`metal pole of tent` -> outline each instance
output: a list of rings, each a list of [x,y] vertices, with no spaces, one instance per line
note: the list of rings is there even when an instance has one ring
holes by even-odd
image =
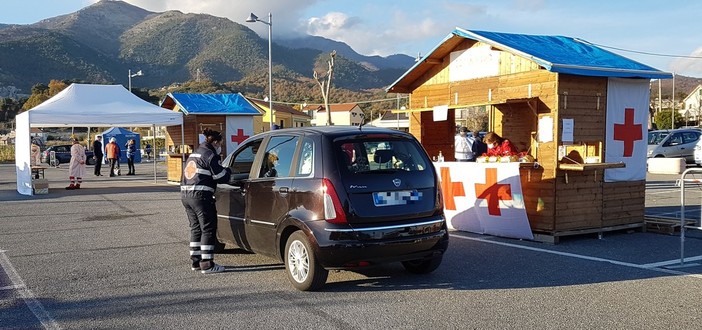
[[[181,166],[181,175],[182,177],[182,172],[184,168],[185,162],[186,160],[184,150],[185,141],[184,136],[184,126],[182,122],[181,127],[181,155],[182,159]]]
[[[156,124],[152,125],[152,151],[155,151],[156,149],[155,139],[156,125],[154,125]],[[154,183],[157,183],[157,174],[156,157],[154,157],[153,165],[154,173]],[[154,152],[155,154],[157,153],[155,152]]]

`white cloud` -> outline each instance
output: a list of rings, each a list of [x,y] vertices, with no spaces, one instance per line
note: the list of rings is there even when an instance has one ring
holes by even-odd
[[[698,75],[702,75],[702,46],[694,51],[688,56],[690,56],[695,58],[683,58],[677,59],[671,62],[670,67],[671,72],[684,72],[689,75],[691,74]]]
[[[306,34],[328,38],[346,43],[359,53],[366,55],[380,55],[385,56],[398,53],[408,53],[400,49],[404,44],[409,53],[415,53],[423,50],[411,48],[414,41],[447,33],[446,27],[439,24],[431,18],[424,18],[418,19],[410,17],[404,11],[393,11],[392,15],[385,16],[382,22],[375,21],[372,26],[362,19],[339,12],[332,12],[320,17],[313,17],[307,20],[302,28]]]
[[[201,13],[227,18],[235,22],[246,25],[260,35],[267,37],[268,28],[265,24],[244,22],[250,13],[255,13],[262,21],[268,21],[268,13],[272,13],[274,39],[278,37],[284,37],[295,33],[294,27],[296,27],[304,10],[318,2],[320,0],[277,0],[273,1],[251,0],[209,0],[205,1],[199,0],[126,0],[131,4],[150,11],[159,12],[171,10],[178,10],[185,13]]]

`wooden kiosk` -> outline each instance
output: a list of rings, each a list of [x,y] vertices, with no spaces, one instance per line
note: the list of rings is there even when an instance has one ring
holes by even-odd
[[[622,161],[611,161],[606,149],[629,148],[637,143],[646,144],[646,122],[639,122],[627,142],[615,139],[609,146],[607,118],[617,109],[607,109],[613,79],[634,81],[645,89],[645,95],[637,99],[648,119],[648,85],[651,78],[668,79],[671,75],[598,48],[581,40],[565,37],[521,35],[457,29],[388,88],[388,92],[409,93],[410,131],[433,157],[441,151],[448,162],[454,160],[455,110],[484,105],[489,114],[489,129],[510,140],[522,151],[527,151],[536,158],[539,167],[525,166],[520,169],[520,177],[529,224],[537,240],[556,242],[560,236],[639,227],[644,224],[646,151],[630,155]],[[637,163],[644,164],[643,179],[608,181],[605,170],[632,167]],[[434,109],[449,107],[446,121],[434,121]]]
[[[166,145],[167,155],[167,181],[174,183],[180,183],[182,172],[182,165],[184,160],[200,143],[200,134],[204,129],[209,128],[223,133],[224,141],[221,158],[225,158],[228,152],[234,150],[236,146],[247,138],[262,130],[260,118],[263,114],[245,98],[240,94],[199,94],[169,93],[161,103],[161,107],[175,111],[184,112],[183,127],[171,126],[167,127]],[[180,145],[181,136],[184,136],[184,145]],[[254,120],[255,116],[259,120]]]

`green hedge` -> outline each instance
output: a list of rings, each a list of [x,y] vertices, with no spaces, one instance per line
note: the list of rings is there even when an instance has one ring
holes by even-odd
[[[15,158],[15,150],[14,145],[0,145],[0,162],[14,162]]]

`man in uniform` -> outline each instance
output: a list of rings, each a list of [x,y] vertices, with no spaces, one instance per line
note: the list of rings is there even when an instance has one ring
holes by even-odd
[[[199,270],[204,274],[223,272],[226,268],[214,262],[214,252],[217,241],[216,235],[217,227],[217,213],[215,204],[214,195],[217,183],[225,183],[229,181],[231,173],[231,169],[222,167],[220,158],[222,137],[219,132],[207,129],[202,132],[206,139],[188,158],[185,163],[181,185],[181,199],[189,220],[190,230],[190,257],[192,261],[192,270]]]

